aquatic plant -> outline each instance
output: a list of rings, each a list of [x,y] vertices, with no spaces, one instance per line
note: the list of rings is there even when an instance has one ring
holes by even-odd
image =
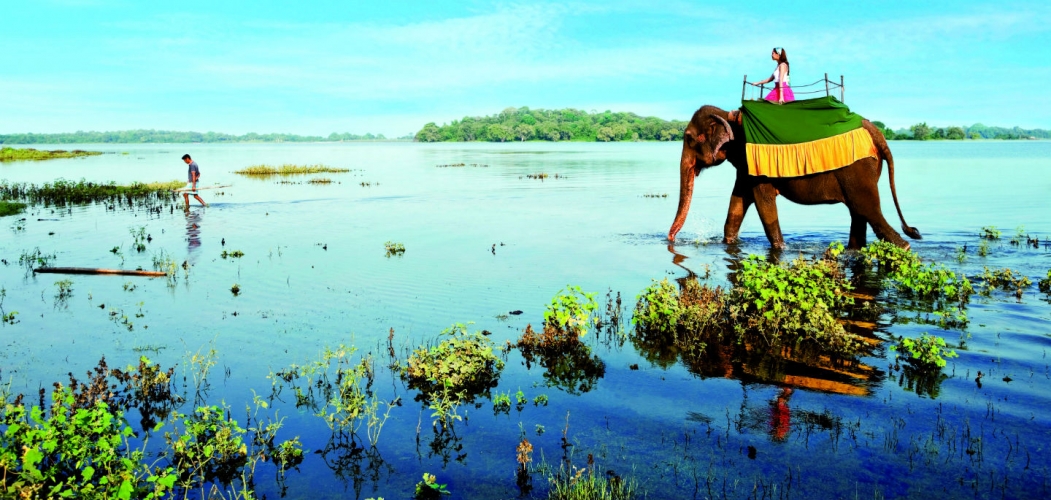
[[[46,183],[40,186],[24,183],[15,183],[9,184],[5,181],[0,181],[0,199],[24,201],[33,204],[42,203],[46,206],[51,205],[64,206],[68,204],[76,204],[100,202],[112,204],[152,203],[175,200],[173,190],[183,187],[186,182],[178,181],[147,183],[136,182],[126,185],[119,185],[114,182],[104,183],[89,182],[83,179],[75,182],[63,179],[59,179],[51,183]]]
[[[1040,279],[1038,283],[1038,287],[1040,291],[1046,294],[1051,294],[1051,268],[1048,272],[1046,278]]]
[[[17,161],[35,161],[64,158],[73,158],[100,155],[104,153],[95,151],[74,150],[70,151],[62,150],[39,150],[31,148],[16,148],[4,147],[0,149],[0,162]]]
[[[991,253],[989,244],[987,240],[982,240],[979,245],[977,253],[980,257],[986,257]]]
[[[437,483],[436,476],[428,473],[424,473],[422,480],[415,485],[414,500],[431,500],[440,499],[442,495],[451,495],[451,493],[447,488],[446,484]]]
[[[26,204],[6,201],[0,199],[0,217],[15,215],[22,213],[26,207]]]
[[[585,335],[590,327],[597,319],[595,315],[598,310],[598,305],[595,299],[598,292],[586,293],[578,286],[567,285],[567,287],[560,291],[552,300],[545,310],[544,315],[544,325],[566,333],[581,336]]]
[[[769,262],[755,255],[741,261],[736,284],[730,293],[728,312],[739,333],[750,332],[753,339],[760,339],[771,348],[795,348],[806,347],[822,353],[830,353],[849,357],[856,353],[858,346],[853,336],[847,333],[838,321],[845,309],[853,304],[853,298],[847,294],[852,289],[837,261],[823,258],[815,259],[797,258],[786,266]]]
[[[230,290],[234,296],[236,296],[240,294],[241,290],[240,286],[237,283],[233,284]]]
[[[436,346],[417,348],[409,357],[401,372],[402,378],[408,381],[409,387],[419,391],[418,400],[428,403],[439,397],[450,397],[448,402],[456,404],[472,402],[478,395],[487,394],[496,384],[505,363],[494,353],[494,343],[479,332],[468,333],[466,324],[456,324],[440,333],[441,340]]]
[[[176,262],[167,251],[162,249],[152,256],[152,263],[154,270],[165,272],[167,287],[172,288],[177,284],[177,277],[176,275],[178,267]]]
[[[642,195],[642,197],[647,198],[667,198],[669,194],[665,193],[647,193]]]
[[[323,184],[325,185],[330,184],[334,181],[328,178],[313,178],[315,179],[311,179],[307,182],[310,184],[319,185]]]
[[[954,358],[958,356],[955,351],[946,347],[946,343],[943,338],[924,333],[915,339],[901,337],[896,345],[892,345],[890,349],[899,353],[898,357],[903,359],[915,368],[925,371],[937,371],[947,365],[946,358]]]
[[[140,226],[136,228],[130,228],[129,231],[134,240],[133,247],[136,251],[140,253],[146,250],[146,244],[148,237],[145,226]]]
[[[12,402],[4,400],[0,416],[0,422],[6,429],[0,436],[0,465],[4,478],[0,488],[4,497],[39,498],[160,498],[172,490],[177,478],[174,467],[152,467],[145,459],[144,450],[132,448],[129,441],[134,435],[120,411],[115,411],[105,402],[97,401],[86,407],[76,407],[74,395],[69,388],[57,383],[52,391],[50,409],[40,406],[26,407],[19,398]]]
[[[375,374],[374,358],[370,354],[355,360],[356,347],[341,345],[334,348],[325,347],[318,359],[303,365],[292,365],[278,372],[269,375],[273,385],[273,398],[278,396],[284,387],[290,387],[294,392],[297,408],[309,409],[315,416],[322,418],[336,437],[353,437],[363,422],[366,426],[368,440],[374,448],[377,444],[383,427],[397,401],[389,403],[382,401],[371,392]],[[385,412],[380,412],[380,405],[386,406]]]
[[[606,473],[602,474],[596,473],[594,464],[581,468],[570,465],[562,464],[557,471],[547,477],[550,487],[548,500],[627,500],[636,498],[637,483],[632,479],[625,479],[615,474]]]
[[[979,235],[980,238],[988,240],[996,240],[1000,239],[1002,233],[994,226],[986,226],[981,229]]]
[[[5,312],[3,308],[3,303],[6,296],[6,288],[0,286],[0,323],[6,325],[10,324],[13,325],[19,321],[15,318],[18,313],[18,311]],[[1051,273],[1048,274],[1051,276]]]
[[[25,268],[25,272],[27,276],[36,268],[41,267],[49,267],[52,261],[56,259],[56,255],[54,253],[50,254],[45,254],[37,247],[32,251],[23,251],[19,258],[19,264]]]
[[[240,258],[244,256],[243,252],[239,250],[235,250],[231,252],[228,252],[224,249],[220,255],[222,259],[232,258]]]
[[[866,264],[878,266],[894,284],[903,295],[926,299],[965,303],[974,290],[969,280],[964,276],[960,276],[944,267],[933,264],[924,265],[914,252],[881,240],[873,243],[861,249],[860,253]]]
[[[261,164],[247,167],[233,172],[240,175],[260,177],[265,177],[279,175],[284,176],[323,173],[343,173],[350,172],[350,169],[342,168],[337,168],[319,164],[313,165],[305,165],[285,164],[277,166]]]
[[[500,413],[508,414],[512,405],[509,391],[504,393],[497,393],[492,400],[494,416]]]
[[[400,256],[404,254],[405,248],[403,244],[390,241],[386,241],[384,245],[385,251],[385,256],[389,258],[390,257],[396,255]]]
[[[72,295],[72,289],[73,281],[68,279],[56,281],[54,284],[58,290],[55,296],[56,304],[60,304],[64,305]]]
[[[1032,281],[1029,277],[1019,274],[1017,277],[1014,272],[1008,268],[990,270],[989,268],[983,266],[983,273],[977,278],[980,280],[979,293],[985,296],[989,296],[993,290],[1000,289],[1004,291],[1013,292],[1018,298],[1022,297],[1024,290],[1032,285]]]

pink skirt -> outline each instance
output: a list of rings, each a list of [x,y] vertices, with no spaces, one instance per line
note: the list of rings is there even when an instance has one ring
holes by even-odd
[[[790,102],[795,100],[793,91],[790,86],[785,85],[783,89],[784,102]],[[778,92],[776,88],[765,97],[766,100],[773,102],[778,102]]]

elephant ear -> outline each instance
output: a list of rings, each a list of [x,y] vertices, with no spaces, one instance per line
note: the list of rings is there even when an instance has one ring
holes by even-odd
[[[735,140],[732,128],[728,122],[725,119],[718,115],[713,115],[714,120],[718,123],[716,127],[717,132],[713,134],[713,139],[715,143],[713,150],[713,157],[727,142]]]

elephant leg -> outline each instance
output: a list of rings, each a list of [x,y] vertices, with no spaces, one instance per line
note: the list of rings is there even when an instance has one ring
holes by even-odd
[[[750,189],[743,185],[743,181],[739,178],[735,184],[731,197],[726,220],[724,226],[724,243],[731,244],[737,241],[740,229],[745,215],[750,207],[755,201]]]
[[[880,239],[888,241],[899,247],[909,250],[910,246],[886,220],[881,212],[878,189],[874,182],[845,193],[845,203],[852,213],[851,236],[851,241],[854,241],[855,224],[862,224],[857,219],[867,222],[872,228],[876,236]]]
[[[784,248],[784,243],[779,223],[776,204],[777,190],[771,184],[761,184],[754,187],[753,192],[754,202],[766,234],[771,246],[778,248]]]
[[[857,214],[854,210],[850,210],[851,221],[850,232],[847,248],[850,249],[860,249],[866,245],[868,224],[866,219]]]

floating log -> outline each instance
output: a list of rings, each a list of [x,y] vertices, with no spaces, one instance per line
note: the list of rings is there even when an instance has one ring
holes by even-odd
[[[166,272],[158,271],[132,270],[92,268],[70,267],[43,267],[34,269],[34,273],[65,274],[107,275],[133,276],[160,277],[166,276]]]

